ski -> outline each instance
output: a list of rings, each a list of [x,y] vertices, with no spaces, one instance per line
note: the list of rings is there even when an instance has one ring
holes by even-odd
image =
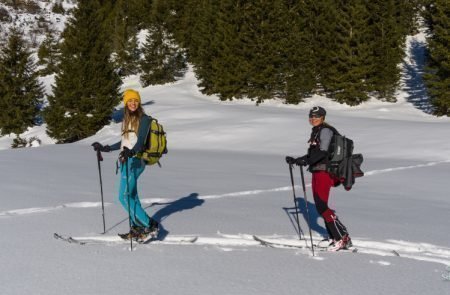
[[[127,244],[130,242],[128,239],[124,239],[117,235],[88,236],[75,237],[63,235],[54,232],[54,238],[58,240],[64,241],[69,243],[81,245],[90,245],[113,244]],[[136,241],[139,244],[148,244],[152,243],[159,244],[190,244],[195,243],[198,238],[197,236],[168,236],[161,240],[153,236],[150,236],[145,239]]]
[[[273,248],[288,248],[307,249],[311,249],[310,245],[306,245],[305,241],[303,240],[285,239],[281,240],[269,239],[262,238],[255,235],[253,235],[253,239],[258,242],[262,244],[261,245]],[[323,247],[315,246],[314,249],[323,252],[339,252],[337,251],[329,251],[327,247]],[[357,253],[358,249],[353,247],[350,249],[342,249],[338,251]]]

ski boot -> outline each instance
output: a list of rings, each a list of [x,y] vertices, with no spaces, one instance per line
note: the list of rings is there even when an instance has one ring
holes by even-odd
[[[150,219],[150,222],[149,227],[140,227],[139,230],[140,230],[137,236],[135,237],[138,242],[141,242],[145,240],[150,236],[151,239],[155,239],[158,235],[159,223],[152,219]]]
[[[142,231],[141,227],[136,226],[132,226],[130,231],[128,233],[118,234],[119,236],[120,237],[125,240],[136,239],[139,237]]]
[[[144,231],[148,236],[149,234],[152,238],[156,238],[158,234],[159,228],[159,224],[156,220],[152,219],[150,219],[150,222],[149,227],[145,228]]]
[[[328,246],[328,251],[331,251],[348,250],[352,245],[351,239],[348,234],[345,234],[340,240],[335,242],[335,244],[329,247]]]

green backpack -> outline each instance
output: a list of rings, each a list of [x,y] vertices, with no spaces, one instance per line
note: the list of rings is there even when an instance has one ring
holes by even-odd
[[[145,143],[145,147],[143,151],[136,154],[136,156],[145,160],[148,166],[149,165],[157,164],[161,167],[159,160],[162,156],[168,152],[167,147],[167,143],[166,134],[161,124],[159,124],[157,120],[151,117],[150,118],[151,120]]]

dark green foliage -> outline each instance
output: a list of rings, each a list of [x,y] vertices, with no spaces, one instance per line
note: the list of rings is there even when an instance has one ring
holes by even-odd
[[[172,82],[183,76],[187,68],[186,56],[184,50],[182,50],[176,42],[171,32],[169,32],[166,20],[171,11],[168,11],[165,1],[160,1],[156,0],[152,2],[152,10],[149,19],[148,31],[145,42],[142,49],[143,59],[140,63],[141,75],[141,84],[145,87],[149,85],[162,84]]]
[[[434,0],[431,4],[427,6],[426,17],[430,28],[429,49],[428,65],[427,72],[425,76],[429,96],[434,107],[434,114],[441,116],[450,116],[450,6],[446,0]]]
[[[342,103],[356,105],[373,96],[386,101],[395,101],[394,94],[398,86],[400,75],[399,65],[403,58],[405,36],[413,31],[418,0],[405,0],[341,1],[329,0],[315,1],[311,0],[299,1],[280,0],[268,1],[241,1],[225,0],[221,1],[191,0],[184,1],[166,0],[165,5],[165,20],[169,29],[179,43],[187,49],[189,59],[193,66],[205,94],[218,94],[221,99],[248,97],[255,99],[258,103],[269,98],[280,98],[289,103],[299,103],[305,97],[315,93],[325,94]]]
[[[327,54],[331,62],[325,71],[320,81],[326,91],[332,98],[341,103],[346,103],[350,105],[356,105],[368,99],[366,82],[370,63],[370,47],[367,41],[368,31],[368,26],[367,22],[368,12],[366,7],[362,1],[353,1],[351,6],[345,1],[337,1],[333,10],[335,14],[334,18],[335,22],[334,39],[331,43],[332,47]]]
[[[187,48],[189,59],[194,64],[196,73],[201,81],[199,85],[205,94],[218,94],[222,100],[245,97],[254,98],[258,103],[276,96],[292,103],[299,103],[304,96],[312,90],[315,84],[313,71],[307,68],[311,52],[307,37],[302,33],[301,26],[307,26],[299,17],[303,7],[295,1],[291,3],[282,0],[272,1],[260,1],[255,3],[228,0],[230,1],[187,1],[184,5],[177,2],[172,4],[172,13],[167,15],[167,22],[180,43]]]
[[[250,60],[253,56],[248,56],[248,60],[245,59],[246,49],[250,49],[241,46],[241,37],[243,43],[248,42],[245,29],[243,28],[245,20],[242,14],[237,12],[248,8],[239,1],[227,0],[229,1],[220,1],[220,5],[210,7],[217,11],[216,18],[216,28],[214,29],[212,43],[212,52],[217,52],[212,58],[211,66],[209,74],[214,79],[212,91],[217,94],[223,100],[232,99],[233,97],[240,98],[246,91],[245,86],[249,84],[248,75],[250,71]],[[207,50],[207,48],[202,48],[202,50]]]
[[[80,0],[78,5],[62,36],[64,40],[61,46],[61,60],[55,80],[56,84],[53,89],[53,95],[49,97],[49,106],[45,111],[45,118],[48,125],[47,133],[61,143],[76,141],[92,135],[109,122],[114,107],[119,101],[119,88],[121,81],[114,69],[110,57],[111,53],[107,33],[102,25],[105,18],[105,11],[101,9],[100,2],[96,0]]]
[[[108,32],[110,39],[110,44],[114,59],[113,59],[115,68],[117,68],[120,76],[125,76],[138,73],[138,66],[140,55],[137,42],[137,37],[138,29],[144,26],[145,19],[141,16],[136,17],[137,7],[142,1],[132,0],[134,1],[119,0],[117,1],[113,1],[108,5],[103,6],[104,12],[107,17],[104,23],[105,30]]]
[[[40,75],[43,76],[52,74],[56,72],[58,68],[58,53],[59,55],[58,47],[58,42],[54,37],[52,32],[47,32],[45,39],[41,44],[37,52],[39,60],[38,64],[44,67],[40,71]]]
[[[11,17],[6,9],[2,7],[0,7],[0,22],[10,22],[12,19],[12,17]]]
[[[139,61],[141,52],[138,47],[136,33],[127,39],[126,37],[117,40],[117,45],[115,53],[114,64],[115,68],[119,69],[118,73],[121,76],[125,76],[139,73]]]
[[[38,75],[29,50],[25,42],[21,37],[23,33],[13,28],[11,32],[7,45],[0,51],[0,134],[3,135],[13,133],[20,134],[30,127],[36,124],[36,120],[44,94],[42,85],[38,80]]]
[[[370,41],[372,53],[370,57],[372,62],[367,79],[367,83],[370,91],[379,98],[389,101],[396,101],[394,94],[397,87],[400,76],[400,68],[393,66],[400,63],[403,55],[403,44],[405,35],[400,30],[400,26],[397,26],[397,21],[396,17],[397,11],[394,0],[381,1],[372,1],[367,5],[369,10],[368,23],[370,26]]]
[[[314,39],[314,35],[311,29],[310,19],[307,14],[308,1],[291,1],[292,3],[288,2],[284,8],[285,14],[280,29],[283,33],[277,46],[282,60],[282,65],[279,71],[279,86],[277,90],[280,93],[276,96],[284,99],[287,103],[296,104],[302,102],[304,98],[311,95],[316,88],[318,79],[315,56]]]
[[[21,148],[26,147],[26,146],[28,143],[26,139],[24,139],[17,135],[16,138],[13,139],[13,143],[11,145],[12,148]]]
[[[203,93],[217,95],[223,100],[248,97],[259,103],[274,97],[288,103],[300,103],[307,97],[318,93],[344,104],[357,105],[372,97],[385,101],[395,101],[395,93],[399,84],[406,35],[415,30],[419,4],[424,2],[430,12],[425,19],[433,34],[430,55],[430,69],[427,76],[429,92],[440,115],[448,111],[446,86],[447,78],[445,52],[440,46],[448,46],[442,39],[443,34],[432,31],[436,26],[447,32],[444,17],[449,12],[437,13],[433,11],[445,5],[444,0],[353,0],[302,0],[245,1],[237,0],[98,0],[92,1],[80,0],[74,17],[64,33],[60,64],[54,59],[56,42],[49,35],[39,50],[40,61],[45,67],[44,75],[54,72],[54,66],[58,66],[54,96],[49,98],[50,106],[46,113],[50,134],[62,142],[71,142],[90,135],[107,123],[112,108],[117,102],[119,75],[141,74],[142,86],[172,82],[184,74],[188,60],[192,64]],[[145,42],[138,48],[137,34],[144,29],[149,30]],[[61,3],[57,0],[54,9]]]
[[[58,14],[64,14],[65,12],[65,10],[62,4],[62,2],[57,2],[53,5],[52,10],[52,12]]]
[[[141,84],[145,87],[149,85],[162,84],[172,82],[183,75],[187,67],[183,53],[174,42],[173,38],[167,32],[162,25],[155,25],[150,28],[142,51],[144,58],[140,63],[141,75]]]
[[[13,143],[11,145],[12,148],[21,148],[25,147],[38,146],[41,144],[41,140],[38,137],[34,136],[28,139],[24,138],[22,138],[18,135],[15,136],[17,137],[13,139]]]
[[[217,92],[215,89],[215,80],[218,75],[212,69],[214,62],[218,56],[219,44],[216,40],[217,36],[216,32],[217,28],[217,9],[219,1],[199,0],[187,0],[185,6],[179,10],[175,10],[174,17],[178,18],[178,22],[171,22],[177,27],[173,28],[175,36],[180,35],[181,43],[187,50],[190,61],[194,64],[196,75],[200,80],[199,86],[203,93],[210,95]]]

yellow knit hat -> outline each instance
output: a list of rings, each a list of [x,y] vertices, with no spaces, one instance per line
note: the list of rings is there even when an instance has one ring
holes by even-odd
[[[132,99],[136,99],[139,103],[140,105],[141,101],[141,100],[139,92],[132,89],[128,89],[124,91],[123,98],[124,105],[126,105],[128,101]]]

